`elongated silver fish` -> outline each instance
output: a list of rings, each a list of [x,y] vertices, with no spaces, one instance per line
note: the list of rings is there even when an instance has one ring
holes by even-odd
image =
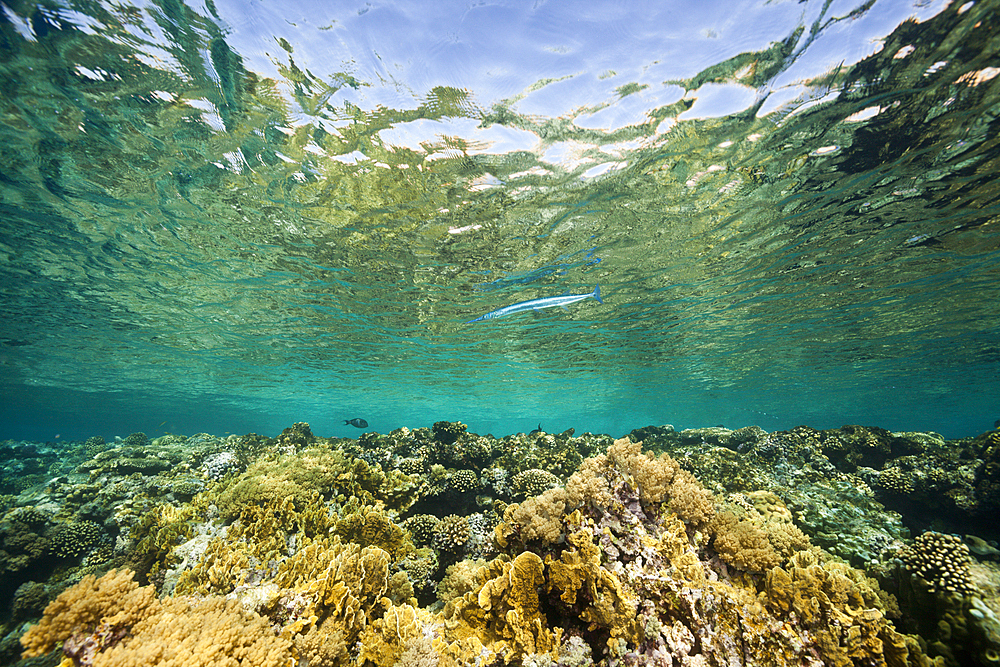
[[[568,295],[540,298],[514,304],[492,311],[466,322],[467,323],[494,319],[529,310],[537,310],[554,307],[563,307],[592,297],[603,304],[600,294],[599,284],[592,293],[577,295]]]

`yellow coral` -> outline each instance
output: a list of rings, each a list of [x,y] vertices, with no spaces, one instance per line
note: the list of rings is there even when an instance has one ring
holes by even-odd
[[[761,595],[762,602],[782,616],[794,611],[803,626],[813,634],[827,665],[849,665],[884,659],[888,664],[907,665],[910,654],[919,655],[915,645],[896,633],[891,623],[884,618],[877,584],[846,564],[835,562],[823,562],[816,550],[798,552],[791,558],[788,569],[777,567],[767,573],[765,588]]]
[[[545,581],[543,560],[531,552],[523,552],[513,561],[496,559],[480,570],[477,576],[483,583],[478,591],[471,592],[449,604],[446,610],[446,627],[456,640],[468,639],[469,634],[463,628],[476,632],[495,653],[502,656],[507,663],[521,659],[528,654],[550,652],[557,646],[561,630],[554,632],[548,627],[546,619],[539,606],[539,589]]]
[[[627,479],[643,501],[650,503],[661,503],[667,498],[670,485],[680,468],[676,461],[665,454],[656,459],[651,452],[643,454],[640,442],[633,442],[627,437],[615,441],[608,451],[608,458]]]
[[[339,629],[322,631],[317,626],[312,626],[304,634],[297,631],[287,633],[293,637],[293,652],[298,659],[311,667],[331,667],[347,663],[349,657],[347,646],[343,631]]]
[[[730,512],[722,512],[716,515],[709,527],[714,536],[714,548],[723,560],[741,569],[751,572],[764,572],[781,564],[795,553],[810,548],[809,538],[790,521],[790,513],[786,517],[782,512],[769,512],[769,521],[753,508],[743,519]]]
[[[63,593],[47,607],[42,621],[30,629],[21,639],[25,658],[42,655],[72,636],[76,639],[72,648],[67,641],[67,656],[93,652],[91,664],[95,667],[288,667],[293,664],[289,641],[276,637],[269,624],[259,616],[241,610],[236,602],[218,598],[196,599],[182,597],[157,600],[152,586],[140,588],[132,579],[132,572],[112,570],[98,580],[89,575]]]
[[[148,616],[155,601],[155,594],[152,587],[139,588],[130,570],[111,570],[99,579],[92,575],[85,575],[80,582],[64,591],[46,607],[42,620],[21,637],[24,658],[44,655],[75,633],[91,633],[102,621],[114,627],[128,627]]]
[[[602,566],[600,548],[595,544],[588,530],[581,530],[570,535],[567,541],[576,548],[563,550],[557,561],[550,555],[546,557],[546,589],[559,591],[561,600],[569,605],[576,605],[579,591],[584,590],[587,602],[579,618],[594,627],[598,626],[609,629],[612,641],[622,637],[635,640],[639,634],[634,624],[636,604],[626,593],[617,577]]]
[[[94,667],[263,667],[289,667],[294,664],[291,654],[289,641],[275,636],[268,622],[260,616],[243,611],[236,602],[218,598],[201,599],[169,598],[158,605],[156,612],[134,626],[129,637],[94,659]]]
[[[503,520],[494,531],[496,540],[500,546],[537,541],[550,544],[558,542],[563,536],[563,518],[569,512],[588,503],[605,507],[611,504],[612,480],[624,479],[645,504],[658,504],[669,500],[668,509],[694,529],[702,527],[715,515],[712,494],[702,486],[692,474],[681,469],[676,461],[664,453],[658,457],[642,452],[641,442],[633,443],[628,437],[615,441],[607,454],[586,459],[577,472],[570,476],[565,488],[550,489],[519,504],[511,504],[505,509]]]
[[[672,516],[665,519],[658,537],[645,536],[644,541],[657,553],[668,560],[671,566],[686,580],[699,585],[704,584],[706,580],[706,574],[705,569],[694,550],[687,535],[685,525],[676,517]]]
[[[766,530],[749,520],[740,520],[731,512],[722,512],[714,518],[711,528],[715,536],[713,544],[716,551],[723,560],[743,570],[754,572],[764,572],[781,564],[782,560],[771,544]]]
[[[561,538],[563,527],[563,518],[567,508],[567,492],[562,487],[546,491],[540,495],[529,498],[520,504],[515,503],[508,505],[504,512],[503,522],[494,530],[498,544],[505,547],[515,536],[520,543],[538,540],[547,543],[555,543]]]
[[[402,560],[414,547],[407,533],[395,523],[391,519],[380,506],[362,506],[349,513],[337,522],[333,529],[334,533],[341,536],[344,540],[356,543],[362,546],[376,546],[388,552],[394,561]]]
[[[478,587],[475,581],[475,573],[487,563],[482,559],[475,560],[462,560],[448,567],[444,577],[437,587],[437,593],[438,599],[445,603],[462,596]]]
[[[360,653],[357,661],[360,666],[391,667],[397,663],[408,643],[424,636],[422,631],[424,620],[428,614],[405,603],[399,606],[392,606],[387,609],[381,618],[374,621],[363,631],[359,638]]]
[[[305,506],[315,491],[325,498],[345,502],[352,497],[358,498],[365,504],[383,503],[387,508],[403,511],[417,499],[416,482],[408,476],[397,471],[386,473],[377,465],[371,465],[364,461],[350,458],[341,451],[324,446],[311,446],[292,456],[280,457],[276,454],[259,460],[252,465],[238,478],[230,483],[217,494],[216,503],[225,517],[236,517],[246,505],[277,503],[289,498],[298,506]]]

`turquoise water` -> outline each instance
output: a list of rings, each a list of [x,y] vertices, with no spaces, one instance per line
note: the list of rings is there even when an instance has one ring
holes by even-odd
[[[999,89],[997,3],[873,2],[601,4],[191,3],[164,0],[146,3],[5,3],[0,14],[0,437],[52,440],[145,433],[276,433],[293,422],[308,421],[317,435],[357,435],[343,420],[362,416],[375,431],[460,419],[477,433],[577,429],[618,435],[647,424],[829,428],[853,422],[960,437],[984,432],[1000,417],[1000,233],[997,190]],[[478,315],[527,299],[591,292],[597,284],[604,299],[469,324]]]

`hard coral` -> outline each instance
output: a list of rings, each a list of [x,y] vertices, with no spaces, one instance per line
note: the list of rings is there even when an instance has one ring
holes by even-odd
[[[170,598],[157,604],[154,612],[131,628],[130,636],[94,658],[93,667],[287,667],[294,664],[291,652],[291,642],[275,635],[267,621],[256,614],[244,611],[237,602],[220,598],[195,599],[187,598]]]
[[[557,559],[550,555],[546,556],[546,590],[559,593],[560,600],[577,613],[580,620],[592,627],[606,628],[612,641],[634,632],[630,622],[635,618],[636,602],[627,594],[617,576],[601,565],[601,549],[595,544],[589,531],[581,530],[569,535],[568,542],[574,547],[562,551]]]
[[[82,555],[97,545],[103,535],[102,528],[92,521],[84,521],[67,524],[55,530],[49,542],[49,547],[52,554],[60,558],[72,558]]]
[[[794,556],[788,569],[775,568],[768,573],[762,598],[770,609],[780,615],[794,613],[801,625],[811,633],[826,664],[837,665],[867,664],[874,656],[890,664],[915,664],[922,657],[915,641],[897,633],[890,622],[885,620],[877,584],[846,564],[821,561],[815,552],[803,551]]]
[[[907,568],[926,581],[929,593],[940,591],[965,595],[972,595],[977,591],[972,583],[970,571],[971,561],[968,548],[959,537],[930,531],[917,537],[913,545],[901,550],[900,557]]]
[[[457,441],[460,436],[465,433],[468,427],[461,422],[454,422],[440,421],[433,424],[433,436],[435,441],[444,444],[452,444]]]
[[[544,564],[541,558],[530,552],[523,552],[513,560],[499,559],[493,561],[479,571],[476,576],[482,582],[479,589],[451,602],[446,609],[446,636],[459,641],[469,629],[473,630],[496,655],[504,657],[505,661],[519,660],[527,654],[549,652],[558,644],[558,631],[553,632],[539,606],[539,590],[545,582]]]
[[[406,532],[399,526],[380,507],[362,505],[355,511],[348,513],[334,525],[332,532],[340,536],[346,541],[353,542],[363,546],[376,546],[390,553],[393,560],[399,560],[414,548]]]
[[[523,495],[528,497],[540,495],[554,486],[560,483],[559,477],[545,470],[537,469],[530,469],[521,472],[514,476],[511,481],[511,485],[515,490]]]
[[[468,519],[455,515],[450,515],[445,517],[439,522],[433,538],[433,546],[440,550],[454,552],[461,552],[470,538],[470,529]]]
[[[446,482],[446,489],[455,493],[460,494],[468,493],[479,489],[480,485],[478,477],[474,470],[456,470]]]
[[[88,574],[78,583],[62,593],[46,607],[45,614],[41,622],[31,627],[21,639],[25,657],[39,656],[49,652],[72,635],[79,633],[88,634],[94,631],[98,625],[113,616],[122,623],[130,626],[145,617],[155,598],[152,587],[141,589],[133,579],[133,572],[126,570],[112,570],[99,579]],[[125,616],[126,611],[133,616]]]

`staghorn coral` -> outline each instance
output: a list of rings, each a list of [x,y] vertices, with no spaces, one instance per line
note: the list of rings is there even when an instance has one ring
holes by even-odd
[[[123,439],[122,444],[129,446],[137,446],[141,447],[149,445],[149,438],[144,432],[137,432],[129,435]]]
[[[44,609],[50,601],[49,595],[45,585],[34,581],[22,583],[16,590],[11,601],[11,617],[16,620],[22,620],[39,617]]]
[[[40,534],[41,527],[37,525],[31,525],[15,520],[0,526],[0,575],[7,573],[24,570],[42,558],[49,550],[49,540]]]
[[[468,427],[461,422],[454,422],[440,421],[434,423],[432,430],[434,439],[436,442],[448,445],[455,443],[462,434],[465,433]]]
[[[406,574],[416,594],[422,595],[433,590],[436,583],[432,577],[438,569],[439,565],[436,553],[432,549],[423,548],[415,551],[398,563],[400,570]]]

